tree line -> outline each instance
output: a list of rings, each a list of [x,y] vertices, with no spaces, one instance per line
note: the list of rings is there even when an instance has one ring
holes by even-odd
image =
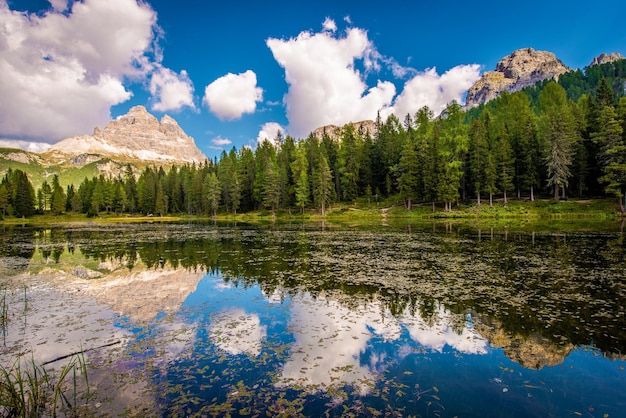
[[[63,189],[55,176],[35,193],[25,174],[19,170],[9,171],[0,183],[0,213],[28,216],[36,212],[79,212],[95,215],[101,212],[155,214],[186,213],[195,215],[285,209],[303,210],[315,207],[323,213],[332,202],[353,203],[360,199],[372,200],[398,196],[409,211],[415,203],[441,205],[446,212],[459,202],[474,199],[479,206],[485,198],[491,206],[495,197],[506,203],[511,196],[533,200],[538,193],[558,200],[570,196],[614,196],[623,212],[626,187],[626,65],[624,60],[565,74],[557,81],[547,81],[515,93],[504,92],[489,103],[467,111],[453,101],[438,118],[427,106],[401,120],[392,114],[383,121],[379,113],[372,133],[345,124],[337,138],[324,132],[321,139],[312,134],[301,141],[278,133],[274,140],[261,142],[255,150],[245,147],[222,152],[220,157],[194,165],[173,166],[167,170],[161,167],[148,167],[136,174],[129,165],[123,174],[113,178],[100,175]]]

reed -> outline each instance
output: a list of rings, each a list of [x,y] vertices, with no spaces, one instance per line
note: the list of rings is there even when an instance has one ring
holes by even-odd
[[[71,357],[68,363],[62,366],[57,375],[50,374],[44,366],[37,363],[32,356],[28,361],[23,356],[19,356],[8,369],[0,365],[0,417],[20,417],[25,418],[47,416],[55,417],[60,416],[80,416],[84,415],[87,402],[89,398],[89,386],[86,363],[83,352]]]
[[[2,331],[3,335],[5,335],[7,330],[8,324],[8,311],[7,294],[6,289],[3,293],[2,297],[0,300],[0,330]]]

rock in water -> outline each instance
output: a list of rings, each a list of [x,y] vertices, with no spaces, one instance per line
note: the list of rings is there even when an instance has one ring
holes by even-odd
[[[531,48],[526,48],[515,51],[498,62],[495,71],[485,72],[481,78],[469,89],[466,101],[466,107],[472,107],[487,102],[495,98],[503,91],[515,92],[545,79],[557,79],[562,74],[570,70],[554,54],[546,51],[537,51]]]
[[[65,139],[52,146],[46,153],[73,156],[84,154],[97,154],[116,158],[123,157],[134,160],[149,161],[164,163],[199,163],[207,159],[204,155],[196,146],[193,138],[188,136],[173,118],[166,115],[159,121],[142,106],[135,106],[126,114],[110,122],[102,129],[95,127],[93,135],[78,136]]]

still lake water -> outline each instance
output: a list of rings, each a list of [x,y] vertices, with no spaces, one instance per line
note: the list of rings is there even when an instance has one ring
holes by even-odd
[[[8,298],[11,317],[3,332],[0,360],[6,367],[18,353],[33,353],[40,362],[48,362],[75,351],[87,350],[92,374],[90,378],[102,399],[93,407],[102,415],[124,412],[139,416],[306,416],[613,417],[626,416],[626,244],[618,226],[610,226],[602,232],[481,229],[443,224],[393,227],[334,227],[287,225],[261,227],[191,224],[80,225],[41,229],[24,227],[4,228],[0,239],[0,289]]]

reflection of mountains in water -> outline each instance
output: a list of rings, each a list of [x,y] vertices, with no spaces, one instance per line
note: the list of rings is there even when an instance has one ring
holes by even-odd
[[[78,287],[83,295],[92,296],[99,303],[108,305],[111,309],[127,317],[136,323],[146,323],[153,319],[160,313],[171,313],[176,312],[185,300],[196,288],[198,283],[205,273],[190,271],[182,267],[174,268],[167,266],[149,269],[141,263],[137,263],[130,270],[121,260],[110,259],[99,263],[95,269],[76,264],[56,263],[42,270],[42,275],[54,282],[56,286],[64,289],[73,290]]]
[[[126,296],[136,294],[153,306],[160,296],[168,300],[160,310],[172,309],[194,286],[201,274],[182,280],[183,272],[221,271],[225,280],[244,285],[259,285],[265,294],[309,292],[313,296],[338,291],[345,296],[340,302],[349,307],[351,299],[375,298],[395,317],[409,310],[417,312],[424,318],[432,317],[440,304],[459,316],[472,313],[478,331],[495,346],[502,347],[510,357],[528,367],[538,368],[560,363],[574,346],[593,345],[612,358],[626,351],[626,284],[616,279],[626,266],[623,238],[612,234],[488,234],[448,229],[444,232],[426,232],[413,228],[410,233],[389,229],[382,231],[335,230],[331,231],[275,229],[208,228],[202,225],[134,225],[115,228],[56,230],[30,238],[37,241],[38,253],[54,260],[55,248],[60,261],[80,252],[84,258],[77,262],[97,272],[103,261],[115,262],[120,272],[116,278],[109,278],[110,286],[102,285],[100,295],[123,307]],[[143,269],[150,271],[178,271],[170,276],[163,274],[161,279],[152,279],[138,272]],[[168,289],[171,283],[189,279],[189,283]],[[143,320],[151,316],[146,313],[137,313],[136,318]],[[177,293],[168,299],[168,292]]]

